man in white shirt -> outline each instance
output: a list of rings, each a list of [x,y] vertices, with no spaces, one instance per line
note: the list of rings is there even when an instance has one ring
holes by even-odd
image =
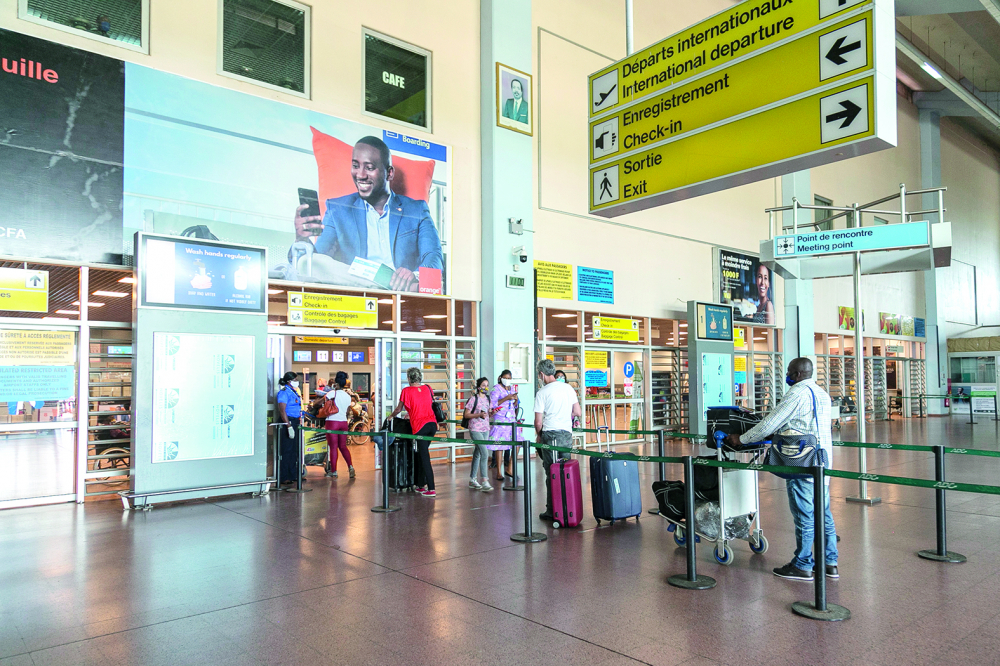
[[[799,433],[814,435],[826,455],[828,468],[832,461],[831,398],[813,379],[813,365],[810,359],[801,357],[793,360],[788,367],[786,383],[791,387],[776,408],[756,426],[741,436],[729,435],[724,442],[736,449],[742,444],[762,441],[770,435],[789,428]],[[791,563],[773,570],[774,575],[788,579],[813,581],[815,565],[813,551],[814,532],[813,479],[786,479],[786,487],[795,526],[796,550]],[[839,578],[836,528],[830,508],[829,481],[828,476],[825,501],[826,565],[825,575],[829,578]]]
[[[534,398],[536,441],[543,444],[566,447],[572,446],[572,431],[574,420],[578,420],[582,413],[576,390],[568,384],[556,380],[554,363],[547,358],[537,363],[538,376],[543,385]],[[548,481],[551,466],[555,457],[552,451],[544,449],[538,449],[546,479],[546,511],[539,516],[540,520],[553,521],[553,501],[551,487]]]

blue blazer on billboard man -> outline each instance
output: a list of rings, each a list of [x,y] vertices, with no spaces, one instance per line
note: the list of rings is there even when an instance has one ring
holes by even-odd
[[[391,162],[391,153],[385,143],[377,137],[365,136],[357,142],[352,153],[351,176],[359,192],[326,201],[326,215],[301,217],[304,206],[297,207],[295,221],[296,235],[301,241],[319,233],[314,250],[345,264],[350,264],[358,257],[382,263],[393,269],[389,289],[400,291],[418,291],[418,282],[415,273],[421,267],[442,270],[443,260],[440,240],[426,202],[391,192],[390,183],[394,172]]]

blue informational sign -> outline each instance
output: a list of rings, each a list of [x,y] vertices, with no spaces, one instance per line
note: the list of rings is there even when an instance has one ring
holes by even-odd
[[[914,337],[926,337],[925,323],[925,319],[921,318],[914,318]]]
[[[614,304],[614,282],[613,271],[578,266],[577,285],[579,301],[609,304]]]
[[[36,402],[72,399],[75,395],[75,366],[0,366],[0,403],[21,402]]]
[[[624,376],[627,378],[632,378],[634,375],[634,365],[631,361],[624,364]]]
[[[348,353],[348,362],[353,363],[365,363],[365,352],[356,352],[352,351]]]
[[[733,341],[733,311],[731,307],[701,303],[697,303],[696,309],[697,323],[697,329],[696,334],[699,339],[723,341]]]
[[[162,237],[150,236],[143,238],[141,301],[142,306],[265,313],[265,283],[266,275],[263,250],[192,240],[179,240]]]
[[[401,152],[423,157],[440,162],[447,162],[447,146],[430,142],[424,139],[412,137],[392,131],[384,130],[383,135],[383,140],[393,153]]]
[[[920,247],[929,245],[929,223],[924,221],[901,224],[893,224],[868,227],[860,227],[779,236],[774,239],[774,254],[776,259],[798,256],[812,256]]]
[[[598,388],[603,388],[608,386],[608,372],[605,370],[585,370],[585,387],[589,388],[593,387]]]
[[[747,375],[746,371],[734,371],[734,383],[739,384],[745,384],[747,381]]]

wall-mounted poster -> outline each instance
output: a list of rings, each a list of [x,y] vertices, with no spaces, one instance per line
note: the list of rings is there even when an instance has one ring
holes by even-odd
[[[606,304],[614,304],[614,273],[610,270],[577,266],[577,282],[578,300],[584,302],[590,302]]]
[[[881,334],[892,335],[901,335],[902,328],[900,315],[882,312],[879,312],[879,331]]]
[[[901,316],[901,335],[905,336],[914,337],[915,333],[915,318],[911,316]]]
[[[838,309],[838,326],[839,330],[855,331],[855,311],[853,307],[840,306]],[[864,313],[862,311],[862,331],[865,331]]]
[[[253,455],[254,423],[254,384],[255,378],[254,337],[237,335],[186,334],[155,332],[153,339],[153,386],[152,463],[159,463]],[[199,381],[192,382],[191,377],[200,377]]]
[[[535,260],[534,265],[536,276],[536,285],[538,298],[548,298],[564,300],[573,300],[573,265]]]
[[[497,62],[496,67],[496,81],[497,125],[501,127],[525,134],[532,135],[533,131],[533,118],[531,106],[532,100],[532,76]]]
[[[719,272],[720,302],[734,307],[734,318],[737,322],[752,323],[756,325],[776,325],[774,298],[773,272],[760,262],[758,257],[719,249]]]

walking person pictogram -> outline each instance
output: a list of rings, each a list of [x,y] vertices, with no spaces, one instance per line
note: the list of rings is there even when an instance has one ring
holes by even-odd
[[[601,192],[599,200],[603,200],[605,193],[612,199],[611,182],[608,178],[607,172],[605,172],[602,180],[600,184]]]

